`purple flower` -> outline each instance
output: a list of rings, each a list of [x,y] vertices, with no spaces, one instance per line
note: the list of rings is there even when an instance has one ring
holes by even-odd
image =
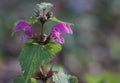
[[[69,25],[63,22],[59,22],[58,24],[54,25],[52,30],[54,30],[60,32],[62,34],[72,34],[72,31]]]
[[[25,30],[25,34],[30,37],[34,36],[33,35],[33,32],[32,27],[27,28]]]
[[[14,31],[24,31],[24,33],[22,37],[21,36],[21,41],[24,42],[26,41],[26,36],[33,37],[33,34],[32,25],[25,21],[26,20],[22,20],[19,22],[18,23],[14,28]]]
[[[52,38],[54,38],[56,43],[59,44],[63,44],[64,42],[64,38],[61,36],[64,34],[72,34],[73,33],[69,25],[63,22],[59,22],[58,24],[54,25],[51,31],[50,36]]]

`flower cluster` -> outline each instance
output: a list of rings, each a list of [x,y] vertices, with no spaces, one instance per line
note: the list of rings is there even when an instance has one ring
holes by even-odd
[[[32,41],[25,45],[24,48],[21,53],[19,59],[21,67],[21,70],[24,71],[18,78],[16,78],[14,82],[16,83],[20,82],[23,83],[27,83],[32,82],[37,83],[38,80],[40,80],[44,83],[47,83],[48,80],[51,79],[51,82],[60,82],[67,83],[73,81],[71,82],[77,83],[77,79],[73,78],[73,76],[65,75],[63,71],[62,72],[55,70],[55,72],[53,68],[55,64],[58,60],[59,60],[57,56],[54,55],[60,51],[61,51],[61,45],[59,44],[64,44],[64,39],[63,35],[66,34],[71,34],[73,33],[71,27],[69,26],[73,24],[69,23],[66,23],[60,20],[55,17],[54,16],[52,11],[51,10],[52,6],[53,8],[53,4],[44,2],[37,4],[38,7],[39,8],[34,11],[35,15],[36,16],[32,17],[26,21],[25,20],[21,20],[13,27],[14,32],[22,32],[21,39],[20,37],[21,42],[25,43],[27,42],[27,38],[31,40],[33,40]],[[46,22],[49,22],[47,21],[52,21],[57,23],[52,27],[51,26],[51,30],[49,34],[46,34],[45,27]],[[37,23],[35,22],[40,22],[40,31],[34,32],[35,31],[32,25],[33,24]],[[32,64],[27,64],[30,62]],[[27,67],[24,66],[28,65],[27,66]],[[24,61],[25,60],[27,61]]]
[[[24,42],[26,42],[26,36],[33,37],[34,32],[33,34],[33,32],[32,25],[25,21],[26,20],[22,20],[19,22],[18,23],[14,28],[15,33],[17,30],[17,32],[20,31],[24,31],[24,33],[22,37],[21,36],[21,41]]]
[[[64,34],[72,34],[72,31],[69,25],[63,22],[60,22],[58,23],[52,27],[52,29],[50,33],[50,38],[56,40],[54,41],[58,44],[63,44],[64,42],[64,38],[61,36]],[[22,20],[19,22],[18,23],[14,28],[14,31],[24,31],[24,33],[22,37],[21,36],[21,41],[24,42],[26,42],[26,36],[30,37],[31,39],[34,35],[34,31],[33,33],[32,25],[25,21],[26,20]]]
[[[63,22],[59,22],[58,24],[54,25],[51,31],[50,36],[50,37],[55,39],[55,42],[59,44],[63,44],[64,42],[64,38],[61,36],[64,34],[72,34],[72,31],[69,25]]]

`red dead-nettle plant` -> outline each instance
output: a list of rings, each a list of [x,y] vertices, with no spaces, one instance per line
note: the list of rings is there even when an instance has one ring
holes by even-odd
[[[52,79],[51,83],[77,83],[77,79],[73,76],[68,75],[64,73],[62,68],[58,68],[58,66],[57,65],[55,71],[54,69],[55,65],[54,64],[57,60],[56,56],[55,56],[61,49],[61,44],[64,44],[64,39],[62,36],[62,35],[67,34],[71,34],[73,33],[71,28],[70,27],[70,23],[67,23],[59,20],[54,17],[52,12],[51,9],[54,6],[50,3],[42,2],[44,3],[37,4],[38,8],[39,8],[35,13],[35,17],[32,17],[28,20],[21,20],[15,24],[14,30],[15,32],[19,32],[22,31],[23,33],[20,39],[20,41],[24,43],[24,46],[20,54],[19,59],[22,71],[22,74],[17,77],[14,82],[15,83],[37,83],[38,80],[40,80],[44,83],[47,83],[50,78],[52,78],[51,81]],[[46,34],[45,32],[45,28],[44,26],[47,21],[53,21],[57,23],[52,28],[49,34]],[[41,26],[40,27],[40,31],[37,35],[33,30],[34,29],[32,25],[33,24],[37,23],[35,22],[40,22]],[[30,41],[28,43],[28,40],[32,40]]]

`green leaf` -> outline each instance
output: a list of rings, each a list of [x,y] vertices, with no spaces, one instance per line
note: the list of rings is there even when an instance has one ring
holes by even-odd
[[[53,4],[47,2],[43,2],[39,4],[36,5],[40,8],[40,10],[53,7]]]
[[[32,78],[31,79],[31,83],[37,83],[36,79]]]
[[[22,75],[18,77],[14,80],[14,83],[24,83],[25,80],[23,75]],[[32,78],[31,77],[28,81],[28,83],[37,83],[36,79]]]
[[[118,76],[115,74],[111,72],[105,71],[105,72],[98,74],[92,75],[94,74],[86,74],[84,77],[84,81],[85,79],[86,83],[120,83],[119,80]]]
[[[24,83],[24,78],[22,75],[18,77],[14,80],[14,83]]]
[[[56,44],[52,43],[50,43],[45,45],[33,44],[26,44],[22,50],[22,51],[19,58],[20,64],[22,68],[22,69],[24,72],[24,74],[23,74],[25,78],[25,82],[23,83],[28,83],[28,81],[32,74],[38,69],[39,69],[39,68],[43,63],[48,62],[49,62],[54,55],[61,50],[61,45]]]
[[[117,75],[111,72],[104,72],[102,75],[103,78],[104,76],[104,81],[107,83],[119,83],[119,80],[117,80]]]
[[[78,83],[77,78],[73,76],[65,74],[63,70],[60,70],[60,71],[53,74],[52,79],[53,77],[53,82],[58,83]]]
[[[31,24],[33,24],[37,22],[37,19],[36,18],[31,16],[28,20],[27,18],[27,22]]]
[[[69,82],[72,83],[78,83],[78,81],[76,77],[75,76],[71,76],[69,79]]]
[[[25,80],[23,75],[21,75],[15,79],[14,82],[15,83],[24,83]],[[28,83],[32,83],[30,79],[28,79]]]
[[[56,18],[57,17],[53,17],[49,19],[55,22],[63,22],[65,21],[62,21]],[[67,24],[70,25],[75,25],[73,23],[64,22]]]
[[[84,79],[86,82],[87,83],[101,83],[99,82],[103,81],[103,77],[100,73],[100,75],[95,75],[85,74]]]

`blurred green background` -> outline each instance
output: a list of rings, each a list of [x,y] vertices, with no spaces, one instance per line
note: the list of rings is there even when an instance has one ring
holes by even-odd
[[[13,83],[13,79],[20,73],[20,68],[19,64],[18,59],[19,54],[23,45],[19,40],[19,34],[15,34],[14,36],[11,36],[15,22],[22,19],[28,19],[29,17],[34,15],[34,11],[36,8],[36,4],[41,2],[44,1],[50,2],[54,4],[54,6],[53,10],[54,14],[58,19],[73,23],[75,25],[71,27],[73,31],[73,35],[65,35],[65,43],[63,46],[62,52],[59,55],[59,62],[63,65],[67,72],[78,77],[79,81],[79,83],[120,83],[120,0],[0,0],[0,83]],[[50,25],[51,26],[52,26],[50,22],[48,22],[45,27],[51,29]]]

